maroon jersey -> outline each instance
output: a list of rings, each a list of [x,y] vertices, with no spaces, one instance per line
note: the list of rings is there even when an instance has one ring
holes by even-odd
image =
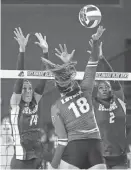
[[[26,133],[27,131],[31,131],[37,129],[39,124],[38,121],[39,121],[38,108],[38,104],[34,101],[32,99],[32,103],[31,101],[30,106],[27,106],[27,104],[23,102],[20,103],[19,107],[20,107],[18,119],[19,129],[20,134]]]
[[[55,117],[59,116],[62,121],[64,125],[65,130],[66,130],[68,138],[68,141],[83,139],[94,138],[100,138],[100,135],[98,127],[96,122],[92,104],[92,93],[93,85],[95,77],[96,69],[97,64],[93,62],[88,62],[87,69],[86,67],[85,75],[80,87],[80,91],[79,91],[74,95],[68,97],[66,96],[62,97],[58,100],[57,100],[55,104],[52,108],[52,118],[54,125],[56,129],[61,129],[61,131],[62,131],[63,127],[56,127],[61,124],[57,122]],[[58,133],[62,134],[62,132],[61,132]]]
[[[124,102],[120,99],[115,96],[114,97],[110,103],[108,108],[107,108],[96,100],[94,100],[94,109],[96,117],[97,122],[99,127],[103,143],[103,151],[104,156],[118,156],[125,152],[126,148],[126,110]]]
[[[13,131],[13,135],[15,144],[16,151],[18,158],[22,160],[24,159],[26,160],[34,158],[39,156],[41,149],[41,141],[42,133],[40,129],[39,128],[39,119],[38,108],[38,104],[36,103],[34,97],[32,101],[31,101],[29,106],[27,106],[27,104],[22,101],[21,100],[20,104],[15,107],[12,108],[11,113],[11,119]]]

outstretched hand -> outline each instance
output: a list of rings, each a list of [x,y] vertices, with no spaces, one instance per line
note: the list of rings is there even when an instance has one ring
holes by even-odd
[[[103,32],[107,29],[103,28],[103,26],[99,26],[99,28],[98,28],[96,33],[92,35],[92,39],[90,39],[89,44],[92,50],[94,44],[93,43],[94,41],[99,40],[103,33]],[[103,43],[101,42],[99,42],[99,59],[100,59],[104,58],[102,48]],[[91,51],[90,50],[86,51],[90,54],[91,54]]]
[[[96,33],[92,35],[92,40],[99,40],[103,33],[106,29],[102,27],[104,26],[99,26]]]
[[[15,28],[14,35],[15,33],[15,35],[14,39],[18,42],[20,50],[20,52],[25,52],[25,49],[29,38],[30,34],[27,34],[26,38],[25,36],[24,36],[22,31],[20,27],[19,28]]]
[[[74,50],[69,54],[67,50],[66,44],[65,43],[63,48],[61,44],[59,44],[60,49],[59,51],[56,47],[55,50],[56,51],[55,55],[61,59],[64,63],[67,63],[71,61],[75,52],[75,50]]]
[[[41,33],[35,33],[35,35],[39,41],[40,42],[36,42],[34,43],[40,46],[38,47],[41,47],[44,53],[47,53],[48,51],[48,45],[46,40],[46,36],[44,36],[44,39]]]

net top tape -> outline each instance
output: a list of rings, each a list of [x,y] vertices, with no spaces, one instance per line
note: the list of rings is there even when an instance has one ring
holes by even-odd
[[[52,76],[51,72],[46,71],[34,70],[23,70],[25,71],[21,70],[0,70],[0,78],[3,79],[54,79],[53,74]],[[121,81],[131,81],[131,73],[125,72],[97,72],[96,74],[96,78],[94,79],[99,80],[111,80],[118,81],[116,80]],[[75,77],[76,80],[82,80],[84,76],[84,72],[82,72],[78,71]]]

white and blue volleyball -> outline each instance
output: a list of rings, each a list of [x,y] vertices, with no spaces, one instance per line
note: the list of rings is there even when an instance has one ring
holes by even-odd
[[[79,15],[79,20],[81,24],[87,28],[93,28],[97,26],[101,21],[102,16],[101,13],[101,12],[98,7],[97,7],[93,5],[87,5],[85,6],[80,10]]]

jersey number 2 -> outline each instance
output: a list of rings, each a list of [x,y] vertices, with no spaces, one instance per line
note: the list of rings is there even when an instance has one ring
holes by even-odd
[[[114,117],[115,119],[115,114],[112,112],[108,113],[110,114],[109,123],[114,123],[115,122]]]
[[[84,97],[79,98],[78,101],[77,99],[75,104],[74,102],[70,103],[70,106],[69,104],[68,108],[70,111],[72,109],[76,117],[77,118],[81,116],[81,114],[87,113],[90,109],[90,107],[88,103],[86,98]]]

